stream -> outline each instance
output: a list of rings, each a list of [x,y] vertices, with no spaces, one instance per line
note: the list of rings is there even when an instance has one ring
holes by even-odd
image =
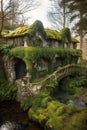
[[[40,125],[30,120],[29,119],[26,111],[25,113],[20,107],[20,104],[18,102],[14,101],[2,101],[4,102],[0,102],[0,130],[44,130]]]

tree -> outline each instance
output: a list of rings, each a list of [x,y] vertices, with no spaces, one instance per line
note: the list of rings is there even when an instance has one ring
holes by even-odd
[[[82,27],[82,30],[84,30],[84,31],[87,30],[87,28],[84,28],[84,23],[86,23],[87,22],[87,17],[86,17],[87,16],[87,0],[82,1],[82,0],[77,0],[77,1],[76,0],[71,0],[71,2],[70,3],[68,2],[69,4],[68,3],[69,13],[71,13],[73,15],[71,16],[71,21],[73,21],[74,19],[78,18],[78,21],[77,24],[79,27]],[[68,1],[68,0],[67,0]]]
[[[58,30],[60,30],[62,28],[67,26],[67,22],[70,21],[66,19],[68,18],[69,20],[69,16],[67,14],[67,8],[65,0],[61,2],[60,0],[50,0],[51,2],[51,7],[49,8],[51,8],[49,12],[48,13],[48,17],[54,27]]]
[[[72,0],[70,1],[66,0],[66,3],[68,3],[67,6],[68,4],[67,8],[68,6],[69,12],[71,15],[71,19],[70,19],[72,23],[75,19],[77,22],[76,22],[74,27],[77,32],[80,36],[80,40],[81,44],[80,43],[80,48],[82,48],[82,46],[83,40],[82,42],[83,37],[87,32],[87,25],[86,27],[87,19],[87,0],[81,1],[83,0]],[[63,1],[65,0],[61,0]]]
[[[1,33],[4,27],[5,23],[7,23],[14,24],[15,20],[16,20],[17,16],[22,15],[27,12],[32,10],[33,9],[34,9],[37,4],[36,4],[35,0],[14,0],[16,1],[12,0],[0,0],[0,33]]]

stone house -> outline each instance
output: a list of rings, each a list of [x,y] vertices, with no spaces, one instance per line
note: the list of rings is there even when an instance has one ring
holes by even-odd
[[[26,26],[20,27],[9,33],[4,35],[4,36],[6,43],[12,45],[16,47],[21,46],[25,46],[23,47],[29,46],[33,46],[48,47],[55,48],[53,47],[64,48],[76,48],[77,43],[78,41],[74,38],[72,38],[71,43],[69,43],[68,38],[67,35],[65,39],[67,39],[67,41],[67,43],[66,43],[63,43],[62,36],[61,33],[55,30],[48,29],[44,29],[43,24],[39,21],[38,20],[30,26]],[[68,47],[68,44],[67,44],[68,42],[70,45]],[[63,44],[64,44],[66,45],[64,46]]]
[[[59,67],[62,66],[63,66],[63,62],[66,60],[65,64],[75,63],[75,58],[77,57],[78,60],[78,58],[80,55],[79,56],[71,54],[70,53],[69,50],[71,49],[66,50],[66,51],[66,55],[64,51],[64,57],[61,57],[60,52],[55,53],[54,58],[50,60],[51,57],[50,56],[54,54],[54,53],[53,49],[57,48],[57,49],[61,50],[61,55],[63,52],[63,48],[72,48],[76,49],[77,43],[78,42],[75,38],[71,38],[71,43],[68,42],[70,42],[68,36],[69,35],[65,35],[65,44],[62,38],[62,35],[58,31],[49,29],[44,29],[43,25],[40,21],[36,21],[35,23],[30,26],[26,26],[20,27],[9,33],[4,35],[4,39],[8,45],[12,45],[14,46],[13,51],[15,48],[15,54],[12,55],[14,56],[10,58],[5,60],[4,63],[5,69],[7,76],[8,80],[13,82],[19,79],[25,78],[27,81],[31,79],[33,71],[34,71],[34,76],[37,78],[44,76],[49,73],[49,68],[54,70]],[[33,55],[35,58],[34,58],[32,62],[32,59],[29,59],[29,56],[31,52],[32,49],[33,52],[34,50]],[[27,48],[27,52],[25,47],[29,46],[31,46],[31,51],[30,49],[29,51],[29,47]],[[34,55],[38,55],[39,54],[39,52],[41,56],[38,58],[36,57]],[[71,57],[67,63],[67,61],[69,55],[70,55]],[[52,68],[52,65],[54,65],[54,68]],[[40,49],[36,47],[41,47]],[[69,53],[69,54],[68,56],[67,53]],[[43,51],[43,48],[45,50]],[[42,51],[44,53],[41,53]],[[43,54],[46,53],[46,55]],[[48,51],[49,48],[49,53]],[[23,57],[22,55],[23,52]],[[51,55],[48,54],[50,53]],[[77,59],[76,61],[77,63]]]

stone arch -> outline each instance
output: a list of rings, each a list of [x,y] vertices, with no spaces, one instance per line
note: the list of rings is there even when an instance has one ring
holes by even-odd
[[[15,64],[14,68],[15,66],[15,77],[16,81],[18,79],[24,78],[22,77],[26,76],[27,71],[25,62],[21,59],[18,59],[17,57]]]

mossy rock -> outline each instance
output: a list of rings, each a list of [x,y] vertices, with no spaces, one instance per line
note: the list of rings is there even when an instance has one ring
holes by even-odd
[[[52,101],[48,101],[46,106],[44,107],[40,105],[38,106],[36,110],[33,110],[33,108],[35,104],[35,103],[34,101],[33,107],[30,108],[28,112],[28,114],[29,118],[35,121],[40,123],[41,125],[45,126],[45,128],[49,130],[54,130],[52,129],[56,130],[60,129],[67,130],[86,130],[87,128],[86,124],[87,118],[86,119],[87,115],[87,109],[78,109],[74,107],[72,107],[68,105],[63,104],[56,100],[50,100]],[[42,99],[40,99],[41,101],[42,103]],[[43,98],[45,98],[44,96]]]

